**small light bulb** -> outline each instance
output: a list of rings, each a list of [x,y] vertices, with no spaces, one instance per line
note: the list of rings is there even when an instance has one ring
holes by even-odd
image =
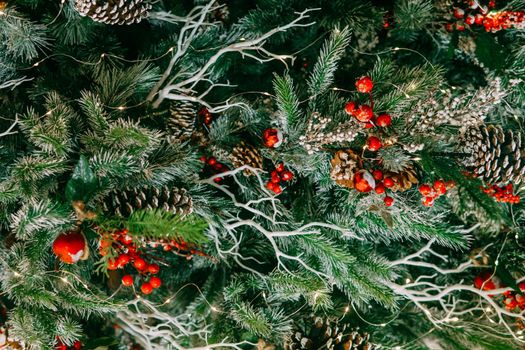
[[[405,283],[407,284],[411,282],[411,279],[410,278],[406,278]]]
[[[345,308],[345,313],[348,313],[350,309],[349,305],[348,307],[347,305]]]
[[[215,306],[211,306],[211,310],[214,312],[217,312],[218,310]]]
[[[122,111],[123,110],[127,107],[121,106],[120,105],[117,109]]]

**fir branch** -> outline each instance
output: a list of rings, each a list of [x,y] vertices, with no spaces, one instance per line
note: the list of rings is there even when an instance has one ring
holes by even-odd
[[[332,33],[330,37],[325,43],[322,49],[318,60],[308,81],[308,90],[311,96],[316,96],[324,93],[333,82],[335,71],[339,61],[344,54],[344,52],[350,41],[350,29],[346,27],[342,29],[335,29]]]
[[[281,114],[281,126],[284,132],[289,133],[288,130],[289,126],[294,126],[301,118],[301,113],[299,109],[299,101],[294,86],[293,81],[288,73],[283,76],[274,75],[274,90],[276,94],[277,105]]]

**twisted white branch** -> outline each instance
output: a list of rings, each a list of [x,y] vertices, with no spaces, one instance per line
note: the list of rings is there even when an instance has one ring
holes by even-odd
[[[172,57],[162,77],[149,94],[148,100],[153,102],[155,108],[159,106],[164,99],[196,102],[205,106],[213,113],[218,113],[234,106],[242,106],[242,104],[226,102],[214,107],[205,101],[206,96],[216,87],[230,87],[235,86],[228,83],[219,84],[211,79],[213,68],[219,59],[226,54],[232,52],[240,53],[244,57],[249,57],[262,63],[274,60],[278,60],[286,64],[287,59],[293,60],[294,56],[274,54],[263,47],[266,41],[277,33],[284,32],[295,27],[306,27],[314,23],[300,23],[309,17],[309,13],[313,10],[307,10],[300,12],[294,20],[283,26],[275,28],[251,40],[240,39],[240,41],[219,49],[208,61],[195,71],[189,72],[181,71],[171,77],[175,66],[187,52],[193,42],[205,26],[210,24],[205,22],[207,15],[218,8],[214,6],[214,0],[204,6],[199,6],[193,9],[186,18],[173,18],[174,22],[185,20],[182,28]],[[209,84],[205,91],[196,96],[195,90],[198,83]],[[165,19],[170,17],[164,14]]]

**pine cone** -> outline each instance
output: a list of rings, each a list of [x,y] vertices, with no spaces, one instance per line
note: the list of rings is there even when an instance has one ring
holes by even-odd
[[[241,166],[246,165],[256,168],[262,169],[263,165],[263,158],[258,149],[252,146],[247,144],[242,140],[238,145],[234,147],[232,151],[231,158],[232,163],[236,168]],[[246,175],[254,175],[250,170],[245,170],[244,173]]]
[[[349,188],[353,188],[354,186],[353,180],[354,174],[359,170],[359,156],[350,150],[345,150],[347,151],[339,150],[331,161],[332,168],[330,173],[331,177],[338,185]]]
[[[107,196],[102,203],[104,211],[108,212],[112,212],[118,216],[122,216],[127,217],[136,210],[145,209],[154,209],[161,208],[174,214],[185,215],[191,213],[193,209],[193,203],[186,190],[182,188],[164,186],[160,188],[151,187],[127,188],[122,191],[114,191]]]
[[[75,7],[81,16],[89,16],[93,21],[109,24],[118,24],[118,25],[138,23],[144,18],[148,16],[148,12],[152,6],[144,0],[76,0]]]
[[[198,110],[195,104],[187,101],[183,101],[170,104],[169,113],[167,123],[167,127],[171,136],[179,140],[184,141],[190,139],[195,130],[196,119]]]
[[[302,349],[309,350],[316,350],[320,349],[333,350],[370,350],[379,349],[378,346],[369,342],[369,335],[365,333],[361,335],[357,330],[353,330],[346,324],[340,325],[337,323],[332,324],[329,320],[324,321],[320,317],[313,319],[313,324],[309,325],[306,332],[297,331],[285,341],[284,350],[298,350]]]
[[[394,181],[394,185],[390,188],[392,191],[396,191],[403,192],[408,190],[418,183],[418,179],[417,179],[415,170],[411,165],[403,170],[397,173],[389,172],[385,172],[384,175],[386,177],[390,177]]]
[[[477,176],[485,182],[489,184],[502,186],[509,183],[518,184],[522,181],[525,173],[525,162],[522,162],[522,157],[525,153],[525,149],[522,145],[522,134],[510,130],[504,131],[500,126],[488,125],[490,126],[482,125],[483,126],[470,128],[463,136],[460,143],[461,152],[468,153],[469,157],[464,160],[464,164]]]

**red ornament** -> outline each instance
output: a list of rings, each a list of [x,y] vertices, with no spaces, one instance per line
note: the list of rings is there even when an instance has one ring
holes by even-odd
[[[384,186],[388,188],[389,188],[393,187],[395,183],[394,183],[393,179],[389,177],[385,177],[383,181]]]
[[[146,294],[147,295],[152,293],[153,289],[152,285],[150,283],[146,282],[142,284],[141,289],[142,293]]]
[[[373,115],[373,110],[370,106],[366,105],[361,105],[355,112],[354,116],[355,116],[357,120],[364,123],[368,122],[372,119]]]
[[[367,141],[367,146],[369,150],[375,152],[379,150],[382,146],[380,139],[374,136],[370,136]]]
[[[149,281],[149,285],[150,284],[152,288],[156,289],[160,287],[161,285],[161,279],[158,277],[151,277]]]
[[[372,90],[374,85],[372,80],[370,77],[366,76],[365,76],[363,77],[362,77],[356,81],[356,85],[357,91],[361,92],[362,93],[370,93]]]
[[[281,177],[283,181],[291,181],[293,178],[293,173],[290,171],[286,170],[282,172]]]
[[[383,172],[381,170],[377,169],[375,170],[374,170],[372,174],[374,178],[374,179],[379,181],[383,179]]]
[[[387,127],[391,125],[392,123],[392,119],[390,115],[388,114],[382,114],[377,117],[375,121],[376,125],[380,127]]]
[[[83,260],[87,259],[89,251],[87,246],[86,241],[82,233],[75,231],[63,233],[57,237],[53,243],[52,249],[54,254],[63,262],[70,264],[75,263],[82,259]]]
[[[158,273],[160,269],[159,265],[155,264],[150,264],[147,269],[149,273],[150,273],[154,275]]]
[[[144,270],[146,268],[146,264],[145,260],[139,257],[134,260],[133,264],[136,269],[140,271]]]
[[[387,196],[384,198],[384,202],[386,206],[392,206],[394,201],[395,200],[391,197]]]
[[[353,115],[355,113],[356,109],[356,103],[352,101],[347,103],[346,102],[345,108],[345,112],[350,115]]]
[[[124,275],[121,280],[121,281],[124,286],[128,286],[128,287],[133,285],[133,277],[130,275]]]
[[[273,148],[279,147],[282,144],[283,138],[282,132],[280,130],[273,128],[269,128],[264,131],[263,136],[263,142],[266,147]]]

